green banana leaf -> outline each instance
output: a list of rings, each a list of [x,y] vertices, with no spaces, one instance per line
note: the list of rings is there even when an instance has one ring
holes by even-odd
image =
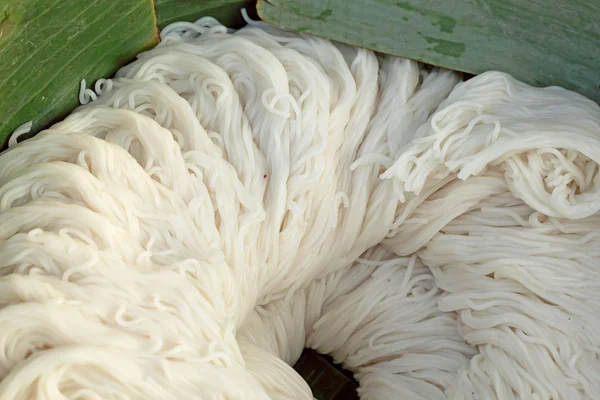
[[[242,16],[240,11],[243,7],[253,11],[256,0],[155,0],[159,28],[161,29],[171,23],[179,21],[187,21],[192,22],[204,16],[210,16],[215,18],[224,25],[229,26],[237,26],[243,22]]]
[[[158,42],[158,33],[152,0],[129,0],[125,1],[99,0],[0,0],[0,146],[19,125],[29,121],[33,121],[32,134],[62,118],[78,105],[78,94],[81,79],[86,79],[90,83],[102,77],[112,75],[118,68],[131,60],[137,53],[153,46]]]
[[[292,30],[301,31],[382,52],[397,55],[448,68],[475,74],[490,70],[504,71],[523,81],[536,86],[558,85],[581,93],[600,103],[600,1],[594,0],[333,0],[258,0],[258,14],[263,20]]]
[[[29,121],[33,122],[32,131],[24,137],[29,137],[64,117],[78,105],[79,86],[82,79],[86,79],[88,88],[98,79],[112,75],[120,67],[128,63],[140,52],[152,47],[158,43],[158,29],[177,21],[193,21],[205,16],[213,16],[225,25],[236,26],[242,23],[241,8],[247,8],[251,16],[256,15],[254,0],[145,0],[0,0],[0,149],[10,134],[20,125]]]

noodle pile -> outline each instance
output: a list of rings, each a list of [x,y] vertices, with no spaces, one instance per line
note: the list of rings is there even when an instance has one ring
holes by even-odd
[[[29,128],[19,129],[0,158],[0,399],[312,399],[310,388],[292,368],[305,346],[330,355],[358,378],[361,399],[595,399],[600,391],[600,109],[591,101],[561,88],[533,88],[495,71],[462,82],[457,73],[253,22],[234,33],[208,17],[194,23],[176,23],[162,30],[162,43],[119,71],[114,79],[96,81],[94,90],[81,88],[81,106],[63,121],[19,144],[15,138]]]

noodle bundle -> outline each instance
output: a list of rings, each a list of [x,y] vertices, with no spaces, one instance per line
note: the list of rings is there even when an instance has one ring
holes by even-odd
[[[600,109],[592,102],[562,88],[532,88],[501,72],[488,72],[464,82],[457,73],[253,22],[233,33],[210,17],[193,23],[174,23],[162,31],[162,43],[89,90],[82,82],[81,106],[64,120],[24,142],[16,139],[31,126],[18,129],[0,157],[0,399],[313,399],[309,386],[292,368],[306,346],[328,355],[356,375],[361,399],[595,399],[600,391]]]

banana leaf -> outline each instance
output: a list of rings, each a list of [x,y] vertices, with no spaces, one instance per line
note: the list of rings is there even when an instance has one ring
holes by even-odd
[[[414,59],[427,63],[473,74],[478,74],[488,70],[504,71],[523,81],[536,86],[558,85],[581,93],[600,103],[600,1],[594,0],[341,0],[258,0],[258,14],[263,20],[287,28],[382,52]]]
[[[242,15],[240,11],[243,8],[254,11],[256,0],[155,0],[159,28],[161,29],[172,22],[185,21],[192,22],[204,16],[210,16],[215,18],[224,25],[229,26],[236,26],[243,23]]]
[[[100,78],[112,75],[118,68],[132,60],[136,54],[158,43],[158,33],[152,0],[0,0],[0,146],[19,125],[29,121],[33,122],[31,135],[65,116],[77,106],[80,81],[85,78],[89,84]]]
[[[337,365],[333,363],[333,360],[329,357],[322,355],[311,349],[305,349],[294,368],[308,384],[311,389],[316,400],[359,400],[357,392],[358,385],[349,372],[342,369]]]

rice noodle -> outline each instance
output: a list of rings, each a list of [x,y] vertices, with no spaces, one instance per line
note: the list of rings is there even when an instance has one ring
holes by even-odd
[[[500,72],[488,72],[462,83],[457,73],[281,29],[256,21],[233,33],[210,17],[193,23],[175,23],[162,30],[162,43],[89,90],[82,81],[81,106],[64,120],[22,143],[15,139],[32,125],[20,127],[0,158],[0,399],[312,399],[310,388],[292,368],[306,346],[328,354],[356,375],[361,399],[593,399],[600,391],[600,216],[600,108],[589,100],[561,88],[532,88]]]

